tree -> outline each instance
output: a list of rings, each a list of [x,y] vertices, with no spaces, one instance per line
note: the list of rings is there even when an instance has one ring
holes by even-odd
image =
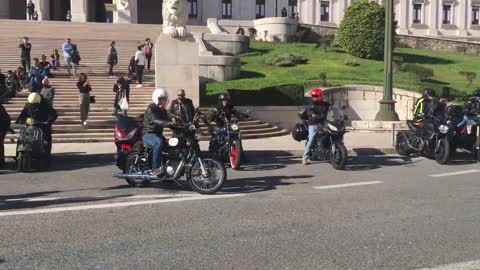
[[[340,46],[350,54],[362,58],[382,60],[384,53],[385,23],[385,10],[384,6],[378,4],[370,1],[355,1],[347,8],[345,14],[338,31],[337,41]],[[395,33],[394,34],[394,40],[396,40]],[[396,27],[394,23],[394,28]]]

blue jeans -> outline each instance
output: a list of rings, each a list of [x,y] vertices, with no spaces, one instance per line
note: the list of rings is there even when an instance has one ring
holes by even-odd
[[[309,125],[308,128],[308,140],[306,143],[305,149],[304,152],[303,159],[306,160],[310,159],[311,155],[311,151],[314,145],[318,131],[318,125]]]
[[[164,143],[164,142],[163,138],[159,137],[155,134],[147,134],[143,136],[143,142],[152,147],[153,147],[153,156],[152,169],[155,169],[160,168],[161,164],[160,165],[161,151],[163,147]]]

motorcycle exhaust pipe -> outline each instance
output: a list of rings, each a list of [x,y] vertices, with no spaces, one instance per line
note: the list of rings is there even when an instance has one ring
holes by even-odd
[[[157,180],[158,178],[158,177],[150,175],[151,174],[126,174],[121,173],[117,174],[114,174],[113,177],[118,178],[124,179],[127,178],[133,178],[145,180]]]

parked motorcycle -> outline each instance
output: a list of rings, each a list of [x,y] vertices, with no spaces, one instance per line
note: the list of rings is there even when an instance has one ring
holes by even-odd
[[[397,133],[395,147],[397,153],[402,156],[408,156],[415,153],[431,158],[432,157],[440,164],[446,164],[451,156],[452,148],[448,135],[450,129],[448,121],[443,115],[441,116],[426,120],[423,116],[417,117],[413,120],[407,120],[408,131],[402,131]]]
[[[117,174],[113,176],[124,179],[132,186],[141,186],[155,180],[166,181],[177,181],[185,175],[189,186],[195,191],[201,194],[213,194],[219,191],[225,183],[227,175],[223,163],[213,158],[204,156],[201,153],[199,143],[201,136],[201,129],[198,123],[201,113],[197,110],[195,117],[193,122],[185,125],[171,127],[173,134],[164,148],[162,152],[162,164],[165,170],[160,176],[152,175],[152,165],[153,149],[148,145],[138,142],[128,155],[126,163],[125,173]]]
[[[344,169],[348,158],[348,153],[343,141],[346,131],[344,115],[340,109],[333,107],[329,109],[325,123],[319,126],[319,128],[315,143],[312,150],[312,159],[317,160],[328,160],[334,169],[339,170]]]
[[[236,119],[229,120],[225,115],[221,113],[220,116],[225,124],[224,126],[219,126],[215,123],[211,122],[210,127],[212,137],[210,143],[209,152],[214,155],[220,160],[225,162],[229,162],[232,169],[235,170],[239,170],[240,168],[243,154],[243,149],[241,139],[241,133],[239,125]],[[218,110],[214,108],[210,112],[217,114]]]
[[[45,122],[35,122],[33,118],[28,118],[24,126],[19,129],[17,140],[16,154],[17,160],[17,172],[31,172],[34,168],[34,164],[39,166],[35,169],[46,170],[50,167],[51,151],[51,146],[45,138],[42,128],[49,123]]]
[[[122,115],[118,114],[116,116],[118,120],[114,127],[114,140],[117,150],[117,154],[115,155],[115,159],[117,167],[124,172],[125,172],[127,158],[130,152],[136,144],[142,140],[142,135],[143,123],[141,118],[136,118],[126,117]]]

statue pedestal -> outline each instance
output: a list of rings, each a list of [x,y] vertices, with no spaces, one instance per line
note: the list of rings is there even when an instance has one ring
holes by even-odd
[[[200,103],[199,67],[199,46],[192,35],[190,34],[183,38],[173,38],[167,35],[160,35],[155,44],[155,76],[156,88],[163,88],[167,90],[171,100],[175,99],[177,90],[184,89],[186,93],[187,98],[191,99],[197,108]]]

